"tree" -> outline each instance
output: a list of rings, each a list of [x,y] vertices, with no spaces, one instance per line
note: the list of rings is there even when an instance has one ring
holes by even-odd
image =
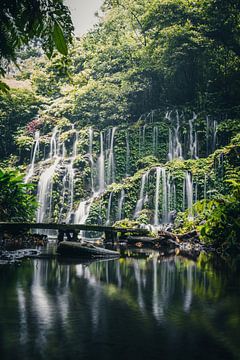
[[[68,53],[68,44],[72,39],[73,27],[70,12],[67,6],[63,5],[63,0],[1,0],[0,25],[0,77],[5,75],[7,66],[11,61],[16,62],[17,52],[23,45],[27,45],[32,40],[37,40],[46,53],[49,58],[51,57],[55,47],[65,57]],[[0,83],[0,89],[7,89],[6,84]]]

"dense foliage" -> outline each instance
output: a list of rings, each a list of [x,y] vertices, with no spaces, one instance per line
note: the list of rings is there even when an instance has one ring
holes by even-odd
[[[36,209],[36,205],[35,198],[30,192],[33,186],[30,184],[25,184],[23,181],[23,176],[18,171],[10,169],[5,169],[7,170],[0,169],[0,221],[17,221],[32,220],[34,213]]]
[[[173,0],[162,1],[130,0],[121,0],[117,1],[105,1],[103,7],[103,16],[98,26],[79,41],[76,41],[70,52],[70,59],[67,65],[72,79],[59,77],[59,59],[55,57],[51,63],[41,60],[31,78],[38,92],[58,100],[51,110],[79,122],[80,117],[83,124],[103,122],[107,125],[136,120],[141,114],[157,108],[190,106],[196,110],[205,110],[209,112],[226,111],[230,115],[236,112],[238,106],[240,77],[239,42],[239,24],[238,0],[224,2],[215,0],[197,1]]]
[[[8,63],[17,60],[17,52],[23,45],[27,45],[32,40],[38,41],[38,46],[41,45],[50,58],[55,47],[61,54],[66,56],[68,52],[68,48],[67,43],[71,41],[73,29],[69,8],[64,5],[62,0],[26,0],[22,1],[16,0],[1,0],[0,28],[0,76],[5,75]],[[6,90],[6,86],[1,81],[0,89]]]

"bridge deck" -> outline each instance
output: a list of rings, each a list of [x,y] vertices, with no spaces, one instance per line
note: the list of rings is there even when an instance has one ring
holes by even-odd
[[[46,223],[26,223],[14,222],[8,223],[0,222],[0,228],[1,230],[36,229],[47,229],[67,231],[82,231],[80,230],[90,231],[114,233],[118,232],[122,234],[129,233],[135,233],[144,235],[148,233],[148,230],[144,229],[140,229],[132,228],[134,229],[126,228],[120,228],[108,226],[95,225],[79,224],[68,224]]]

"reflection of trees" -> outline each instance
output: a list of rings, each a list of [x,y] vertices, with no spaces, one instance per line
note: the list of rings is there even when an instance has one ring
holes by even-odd
[[[4,295],[0,297],[0,343],[4,344],[3,354],[11,353],[12,346],[18,347],[23,358],[37,348],[39,358],[48,355],[49,359],[53,354],[60,359],[66,358],[65,350],[77,345],[83,353],[88,351],[86,341],[97,339],[103,343],[113,336],[113,327],[127,342],[127,336],[124,318],[127,317],[128,326],[134,330],[141,322],[141,327],[146,337],[149,329],[164,329],[164,336],[169,339],[174,328],[175,334],[186,334],[192,328],[192,343],[198,343],[199,339],[193,334],[206,334],[213,342],[232,354],[236,354],[239,349],[237,333],[240,318],[239,295],[234,293],[237,279],[230,272],[220,272],[203,254],[196,264],[192,261],[175,257],[169,259],[159,258],[157,253],[152,253],[147,259],[123,258],[116,260],[96,262],[89,265],[61,265],[54,261],[35,261],[23,264],[19,269],[10,268],[6,275],[0,271],[0,292]],[[97,350],[91,349],[93,355],[98,355]],[[59,344],[59,340],[64,338],[64,344]]]

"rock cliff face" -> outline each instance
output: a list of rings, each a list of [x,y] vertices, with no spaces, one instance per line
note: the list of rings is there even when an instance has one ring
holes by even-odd
[[[171,223],[178,212],[188,210],[189,219],[193,216],[192,204],[198,200],[210,198],[216,191],[225,193],[229,190],[223,181],[227,170],[235,168],[238,157],[232,156],[233,152],[239,153],[239,141],[225,146],[239,130],[236,122],[219,117],[206,116],[202,114],[198,115],[193,112],[168,111],[164,113],[155,110],[140,118],[137,122],[116,127],[110,127],[102,129],[95,126],[81,126],[80,120],[72,123],[65,119],[53,119],[50,126],[46,127],[46,121],[40,121],[31,137],[32,147],[30,151],[21,144],[20,164],[26,164],[26,181],[35,183],[39,207],[35,218],[41,222],[64,222],[111,224],[125,218],[137,220],[141,223],[156,225]],[[231,129],[225,125],[234,124]]]

